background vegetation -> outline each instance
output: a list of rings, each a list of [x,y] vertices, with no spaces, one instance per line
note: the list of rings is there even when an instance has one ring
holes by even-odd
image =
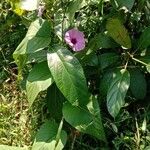
[[[78,53],[73,53],[82,65],[86,78],[89,83],[88,90],[97,98],[101,112],[101,116],[107,142],[106,143],[90,134],[85,134],[76,129],[72,124],[64,123],[64,128],[68,135],[64,149],[69,150],[77,149],[86,150],[116,149],[117,150],[150,150],[150,104],[149,100],[150,94],[150,77],[149,73],[150,55],[150,2],[147,0],[128,1],[116,0],[108,0],[104,1],[96,0],[89,0],[87,5],[84,1],[59,1],[57,6],[53,1],[45,0],[45,10],[42,17],[46,20],[54,22],[53,27],[57,29],[51,33],[51,37],[52,48],[56,43],[63,44],[71,51],[71,49],[61,41],[60,24],[62,25],[62,15],[67,14],[63,19],[64,32],[71,28],[76,27],[84,32],[87,42],[86,49]],[[37,19],[37,11],[27,11],[18,9],[16,1],[10,1],[2,0],[0,7],[0,80],[0,145],[6,145],[27,148],[31,149],[37,132],[40,128],[40,126],[52,117],[56,117],[56,122],[59,123],[59,109],[53,116],[52,112],[56,109],[51,110],[50,104],[48,100],[52,98],[45,91],[40,93],[34,102],[28,101],[26,93],[26,80],[30,71],[37,63],[45,61],[45,52],[47,49],[36,57],[32,55],[26,65],[22,65],[22,73],[19,69],[19,65],[14,62],[13,54],[16,49],[25,36],[30,24]],[[130,74],[130,86],[125,97],[125,104],[115,113],[106,106],[106,99],[111,76],[115,69],[126,68]],[[52,84],[47,91],[51,91],[55,90],[53,97],[56,96],[64,97],[60,93],[55,84]],[[116,24],[123,36],[121,41],[112,30],[116,30]],[[104,34],[107,29],[110,35]],[[18,80],[18,76],[24,80]],[[54,18],[56,13],[58,18]],[[67,16],[69,19],[69,24],[67,21]],[[29,105],[33,103],[31,108]],[[32,61],[34,58],[36,61]]]

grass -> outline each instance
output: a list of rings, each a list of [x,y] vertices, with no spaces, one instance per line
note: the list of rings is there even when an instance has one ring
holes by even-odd
[[[25,147],[27,146],[31,146],[37,130],[41,123],[42,123],[42,118],[44,121],[44,115],[42,115],[42,105],[45,106],[44,102],[40,100],[39,96],[38,101],[34,104],[33,108],[29,108],[26,96],[24,92],[18,86],[15,80],[8,79],[1,85],[0,92],[0,140],[0,144],[10,145],[17,146]]]
[[[19,90],[14,81],[10,83],[6,82],[4,83],[2,88],[1,89],[1,98],[0,109],[1,107],[0,114],[1,115],[0,118],[0,142],[2,144],[19,146],[31,145],[31,137],[30,132],[32,128],[31,123],[30,113],[31,113],[28,108],[28,104],[27,103],[25,94]]]

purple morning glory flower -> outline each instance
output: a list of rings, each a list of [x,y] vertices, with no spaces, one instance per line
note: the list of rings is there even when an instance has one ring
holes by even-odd
[[[68,31],[65,33],[65,42],[71,47],[73,51],[79,51],[84,49],[85,47],[85,40],[83,32],[80,31],[76,29],[72,29]]]

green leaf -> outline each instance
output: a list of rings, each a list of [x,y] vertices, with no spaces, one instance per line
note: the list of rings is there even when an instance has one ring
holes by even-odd
[[[100,64],[100,68],[103,69],[115,63],[119,60],[119,55],[118,55],[115,53],[105,53],[103,54],[98,57],[99,59]]]
[[[130,49],[131,47],[131,40],[129,36],[128,32],[124,26],[119,19],[115,18],[111,18],[109,19],[108,20],[106,26],[106,27],[108,31],[108,35],[114,39],[117,43],[126,48]]]
[[[109,88],[108,90],[107,97],[107,107],[110,114],[114,117],[116,117],[119,112],[121,108],[124,104],[125,102],[124,100],[128,89],[130,84],[130,75],[128,71],[124,69],[118,71],[113,74],[113,78]]]
[[[88,4],[86,1],[87,0],[74,0],[70,2],[68,8],[67,6],[66,15],[70,21],[73,21],[74,16],[76,12],[80,10],[80,9]]]
[[[83,71],[82,67],[79,62],[73,55],[71,52],[64,48],[61,48],[59,47],[55,49],[54,48],[53,52],[47,54],[47,57],[48,65],[54,80],[55,80],[57,86],[69,102],[74,105],[83,105],[85,106],[88,102],[88,90],[85,77]]]
[[[27,150],[27,148],[17,147],[13,146],[1,145],[0,146],[0,150]]]
[[[113,39],[111,39],[108,35],[103,33],[100,33],[98,34],[92,38],[89,42],[88,46],[87,50],[88,48],[87,54],[91,54],[90,53],[99,49],[106,48],[113,48],[118,46]]]
[[[67,135],[65,131],[62,130],[60,133],[60,137],[61,138],[57,139],[58,130],[59,126],[53,121],[48,121],[44,123],[41,127],[37,134],[34,142],[32,148],[32,150],[62,150],[65,144],[67,139]]]
[[[51,117],[55,119],[56,120],[60,121],[62,117],[62,112],[63,102],[66,100],[62,93],[60,92],[56,85],[57,84],[53,84],[48,88],[47,93],[47,99],[46,97],[47,101],[47,106]],[[56,110],[57,107],[57,112]]]
[[[51,40],[50,37],[51,30],[51,26],[49,22],[42,19],[38,19],[31,23],[31,24],[25,37],[19,45],[13,54],[13,58],[14,58],[16,63],[17,63],[19,70],[20,71],[25,64],[28,59],[29,55],[37,52],[41,50],[49,45]]]
[[[87,65],[90,66],[98,66],[98,58],[96,54],[94,53],[90,53],[92,54],[86,55],[82,58],[82,63]]]
[[[140,37],[140,38],[138,42],[138,48],[142,50],[148,47],[149,45],[150,47],[150,39],[149,41],[150,37],[150,27],[147,27],[144,31]]]
[[[141,71],[140,71],[137,69],[133,69],[131,70],[130,71],[130,88],[132,92],[132,94],[136,97],[134,98],[140,99],[144,99],[144,98],[146,95],[146,90],[147,92],[146,87],[147,87],[145,78]]]
[[[129,10],[131,10],[134,4],[135,0],[116,0],[116,2],[119,8],[125,7]]]
[[[39,93],[40,92],[46,90],[53,82],[51,75],[51,74],[48,67],[47,62],[41,62],[43,63],[36,64],[29,74],[28,78],[27,79],[26,87],[27,95],[30,106],[31,106],[35,99]]]
[[[106,141],[105,136],[105,135],[101,119],[100,112],[97,100],[95,99],[94,99],[88,103],[88,109],[85,109],[81,107],[71,105],[69,102],[66,102],[63,107],[63,115],[66,121],[74,127],[81,132],[89,134],[93,136],[94,136],[100,140]]]

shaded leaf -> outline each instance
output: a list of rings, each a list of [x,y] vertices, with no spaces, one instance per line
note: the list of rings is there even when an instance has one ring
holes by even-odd
[[[100,81],[100,95],[105,96],[106,96],[110,85],[111,80],[112,82],[113,75],[113,71],[112,70],[108,70],[108,71],[104,73],[102,79]]]
[[[117,43],[124,47],[129,49],[130,47],[131,49],[131,40],[130,38],[127,30],[124,26],[120,21],[119,19],[115,18],[111,18],[109,19],[108,20],[106,26],[106,27],[108,31],[108,35],[114,39]]]
[[[131,70],[130,71],[130,88],[132,92],[133,95],[138,99],[144,99],[144,98],[146,95],[146,90],[147,92],[146,87],[147,87],[145,78],[141,71],[140,71],[137,69],[133,69]]]
[[[96,99],[93,99],[95,100],[89,102],[88,107],[88,109],[85,109],[81,107],[71,105],[69,102],[66,102],[63,107],[63,115],[66,121],[74,127],[81,132],[89,134],[96,137],[97,138],[101,140],[106,141],[105,136],[105,135],[101,119],[99,107]]]
[[[85,55],[85,57],[83,57],[82,62],[83,63],[89,66],[98,66],[98,58],[96,54],[94,53],[92,53],[88,55]]]
[[[36,64],[33,68],[29,74],[28,78],[27,79],[26,87],[27,95],[30,106],[31,106],[35,99],[39,93],[40,92],[46,90],[53,82],[51,75],[51,74],[48,67],[47,62],[41,62],[43,63]]]
[[[59,150],[63,149],[63,148],[65,144],[67,139],[67,135],[65,131],[62,130],[60,133],[60,137],[61,138],[57,139],[58,130],[59,126],[53,121],[48,121],[44,123],[41,127],[37,134],[34,142],[32,148],[32,150]]]
[[[148,47],[149,45],[150,47],[150,39],[149,41],[150,37],[150,27],[146,28],[140,37],[139,41],[138,42],[138,48],[142,50]]]
[[[48,88],[47,93],[47,99],[46,97],[47,101],[47,106],[50,113],[50,116],[56,120],[59,120],[60,121],[62,117],[62,112],[63,102],[66,100],[62,93],[60,92],[56,85],[57,84],[53,84]],[[57,108],[57,112],[56,110]]]
[[[128,71],[124,69],[118,71],[113,74],[113,78],[109,88],[108,90],[107,97],[107,107],[110,114],[114,117],[116,117],[119,112],[121,108],[124,104],[125,102],[124,100],[128,89],[130,84],[130,75]]]
[[[101,69],[103,69],[111,65],[112,64],[113,64],[119,60],[119,55],[118,55],[115,53],[105,53],[103,54],[98,57],[99,59]]]
[[[55,81],[57,86],[69,102],[74,105],[81,105],[85,106],[88,102],[88,90],[85,77],[83,71],[82,67],[79,62],[73,55],[71,52],[64,48],[61,48],[59,47],[55,49],[54,48],[53,52],[47,54],[47,59],[49,68]]]

